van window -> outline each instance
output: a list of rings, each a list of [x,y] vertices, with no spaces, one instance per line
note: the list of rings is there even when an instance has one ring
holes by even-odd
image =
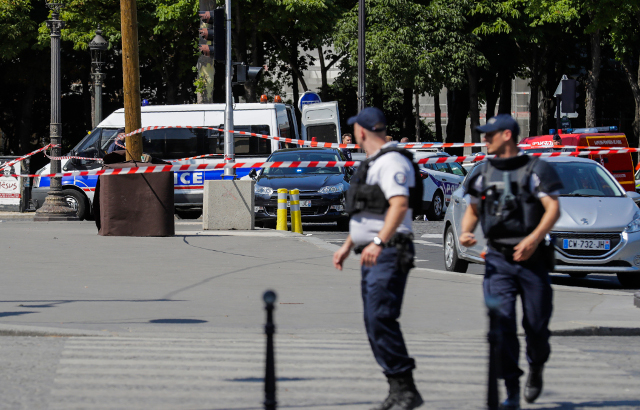
[[[198,138],[204,138],[207,130],[199,129],[171,128],[152,130],[143,132],[143,151],[155,158],[168,160],[184,158],[202,154],[198,148]]]
[[[109,143],[116,135],[118,129],[104,128],[97,128],[84,138],[73,148],[73,152],[79,156],[92,157],[103,157],[110,144]]]
[[[337,128],[335,124],[322,124],[324,125],[307,126],[307,138],[311,141],[314,137],[317,142],[337,142]]]
[[[252,136],[245,136],[234,134],[234,150],[236,156],[269,156],[271,153],[271,140]],[[224,133],[217,131],[211,131],[206,145],[210,154],[224,154]],[[234,126],[234,130],[261,134],[270,135],[270,129],[268,125],[240,125]],[[218,128],[225,128],[221,124]]]

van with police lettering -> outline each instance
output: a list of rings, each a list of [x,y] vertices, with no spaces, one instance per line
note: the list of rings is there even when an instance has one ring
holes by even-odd
[[[225,104],[194,104],[190,105],[141,106],[141,127],[167,127],[142,132],[143,152],[153,157],[177,164],[223,163],[224,145],[224,133],[214,129],[194,128],[171,128],[178,126],[224,128],[224,116]],[[233,106],[234,130],[302,140],[298,131],[295,111],[292,106],[281,103],[238,103]],[[174,186],[176,214],[192,216],[202,210],[203,181],[221,179],[223,171],[219,169],[213,170],[174,172]],[[92,158],[103,158],[119,133],[125,128],[124,109],[119,109],[107,117],[88,135],[79,142],[68,155]],[[62,177],[62,187],[67,203],[77,211],[80,219],[89,217],[97,180],[97,175]],[[236,161],[249,162],[266,160],[273,151],[286,145],[275,140],[235,134],[234,139]],[[34,179],[32,193],[33,203],[37,209],[43,204],[50,185],[50,178],[38,177]],[[81,159],[61,160],[62,172],[68,171],[101,169],[101,162]],[[247,176],[250,169],[238,168],[236,172],[238,178]],[[51,173],[48,165],[38,171],[38,175]],[[206,158],[188,159],[189,157],[214,154]],[[305,107],[308,112],[313,112],[313,106]],[[330,142],[338,142],[338,137]]]
[[[558,133],[561,140],[561,145],[567,147],[558,149],[564,151],[582,151],[594,149],[600,149],[629,148],[628,141],[625,134],[617,132],[617,126],[599,127],[575,129],[571,129]],[[631,153],[620,153],[618,154],[594,155],[585,156],[600,163],[610,172],[626,191],[636,191],[632,156]],[[535,136],[522,139],[520,143],[526,152],[546,152],[554,150],[553,132],[549,135]]]

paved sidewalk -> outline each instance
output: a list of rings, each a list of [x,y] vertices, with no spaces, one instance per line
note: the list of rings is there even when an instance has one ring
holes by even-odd
[[[252,232],[199,232],[198,224],[176,223],[177,237],[162,238],[99,237],[92,222],[64,223],[7,222],[0,223],[0,238],[5,246],[0,256],[3,284],[0,288],[0,335],[59,335],[54,338],[0,337],[0,349],[8,353],[0,361],[0,392],[9,408],[246,409],[261,409],[264,347],[263,325],[265,315],[261,295],[268,288],[278,292],[275,315],[280,408],[365,409],[384,396],[385,382],[370,352],[363,327],[358,260],[350,257],[342,273],[331,267],[332,245],[316,238],[264,230]],[[486,317],[479,276],[416,268],[409,279],[401,323],[418,366],[415,378],[426,399],[425,409],[483,409],[486,374]],[[545,394],[531,409],[639,409],[640,378],[553,337],[553,357],[548,367]],[[552,328],[559,334],[594,332],[636,334],[640,328],[640,309],[633,306],[633,295],[626,292],[555,286],[555,310]]]

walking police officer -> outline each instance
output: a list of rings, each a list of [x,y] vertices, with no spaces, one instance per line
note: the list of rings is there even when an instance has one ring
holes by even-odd
[[[498,298],[500,328],[503,336],[500,355],[501,361],[501,375],[504,379],[508,395],[502,405],[502,409],[515,410],[520,409],[520,389],[519,378],[523,373],[518,366],[519,350],[516,319],[516,298],[520,294],[523,311],[523,325],[526,335],[526,356],[530,368],[524,391],[525,400],[530,403],[534,402],[542,391],[543,383],[543,367],[550,354],[548,326],[552,311],[552,293],[548,271],[553,268],[554,254],[553,245],[545,239],[560,215],[557,197],[562,186],[561,180],[549,163],[526,155],[516,147],[519,127],[516,121],[509,114],[502,114],[490,119],[486,125],[476,128],[480,132],[485,134],[488,153],[497,156],[488,160],[470,183],[469,191],[471,198],[462,222],[462,232],[459,239],[462,246],[469,247],[476,243],[473,232],[479,219],[488,245],[485,258],[486,270],[483,284],[485,297]]]
[[[350,234],[344,244],[333,256],[333,264],[339,271],[352,249],[361,254],[361,288],[364,307],[364,322],[370,344],[376,360],[383,369],[390,385],[388,397],[375,410],[402,410],[413,409],[424,403],[414,384],[412,372],[415,367],[414,361],[408,354],[398,321],[408,274],[413,265],[414,251],[412,228],[412,209],[422,205],[422,186],[417,165],[413,163],[412,153],[398,147],[396,142],[386,142],[386,118],[378,108],[367,107],[347,122],[354,127],[354,135],[357,143],[369,154],[369,158],[362,163],[350,181],[351,185],[347,195],[346,208],[350,215]]]

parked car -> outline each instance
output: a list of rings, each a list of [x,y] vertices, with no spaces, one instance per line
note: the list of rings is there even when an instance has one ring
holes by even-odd
[[[439,220],[443,218],[451,197],[452,192],[455,191],[463,180],[467,172],[460,163],[437,163],[433,164],[420,164],[421,174],[424,188],[423,199],[423,209],[426,215],[429,220]],[[442,152],[411,150],[416,160],[424,158],[436,158],[449,157],[449,154]]]
[[[301,214],[303,222],[337,222],[339,229],[348,230],[349,218],[345,211],[345,194],[349,187],[349,181],[354,172],[351,167],[308,167],[306,168],[265,168],[251,174],[255,180],[255,214],[256,222],[268,226],[275,226],[277,217],[277,190],[281,188],[292,189],[299,189]],[[340,149],[326,148],[294,148],[275,151],[266,162],[307,161],[347,161]]]
[[[556,264],[554,272],[568,274],[573,277],[586,277],[589,273],[616,274],[622,286],[640,287],[640,210],[634,201],[640,194],[624,190],[618,182],[601,164],[587,158],[555,157],[546,159],[556,169],[564,185],[560,193],[561,216],[550,234],[555,243]],[[468,191],[470,178],[478,173],[480,167],[475,166],[458,189],[452,195],[452,204],[446,212],[443,235],[445,268],[450,271],[466,272],[469,263],[484,263],[482,255],[486,248],[486,243],[479,223],[474,233],[478,241],[476,245],[468,248],[461,246],[458,239],[461,232],[461,223],[469,200]]]

